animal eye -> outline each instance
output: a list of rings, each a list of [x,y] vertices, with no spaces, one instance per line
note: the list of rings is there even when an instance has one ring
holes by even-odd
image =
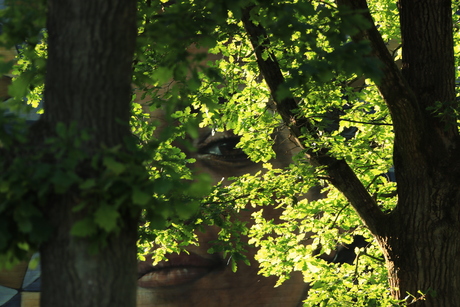
[[[204,155],[211,155],[218,159],[227,160],[247,160],[248,158],[241,148],[237,148],[236,145],[239,143],[240,139],[238,136],[233,138],[226,138],[214,141],[208,144],[204,148],[199,149],[198,153]]]

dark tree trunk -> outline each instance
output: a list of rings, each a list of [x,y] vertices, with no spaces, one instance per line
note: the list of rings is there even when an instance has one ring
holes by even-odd
[[[136,248],[138,224],[129,214],[123,220],[125,226],[120,233],[111,235],[104,240],[105,246],[95,252],[91,240],[73,237],[69,234],[71,226],[76,220],[75,214],[70,210],[75,204],[74,200],[61,198],[55,205],[49,207],[53,210],[48,216],[55,225],[55,233],[51,240],[41,247],[42,284],[40,301],[41,307],[63,306],[67,307],[94,306],[110,307],[115,306],[132,307],[136,306],[136,293],[137,271]]]
[[[45,112],[38,127],[42,127],[45,138],[52,135],[57,123],[61,122],[67,125],[73,122],[77,124],[78,128],[88,130],[92,139],[81,146],[80,150],[90,155],[98,152],[102,146],[111,147],[119,145],[123,148],[123,140],[130,135],[129,121],[130,112],[132,65],[136,34],[136,0],[49,0],[47,24],[48,36],[48,57],[44,104]],[[51,203],[47,204],[45,213],[55,228],[52,239],[40,248],[42,265],[42,283],[41,306],[51,307],[64,306],[86,307],[99,306],[135,306],[136,294],[136,256],[137,218],[136,214],[122,214],[121,222],[122,228],[119,232],[108,235],[97,253],[92,252],[92,239],[72,237],[69,232],[72,225],[82,217],[80,213],[73,212],[72,208],[78,203],[79,197],[74,191],[63,195],[56,195]],[[37,146],[45,146],[38,139]],[[99,174],[86,174],[93,177]]]
[[[414,192],[400,201],[388,224],[387,235],[377,236],[385,256],[389,274],[389,279],[393,296],[400,299],[408,298],[408,303],[417,300],[416,306],[457,306],[460,298],[459,288],[460,278],[460,264],[457,260],[460,254],[460,230],[458,209],[460,204],[459,198],[458,185],[447,179],[436,183],[434,179],[425,179],[427,183],[414,188]],[[436,174],[442,177],[442,171]]]
[[[450,0],[428,1],[401,0],[399,4],[403,47],[403,64],[402,73],[416,99],[412,103],[420,115],[420,131],[413,131],[402,121],[398,123],[402,129],[395,130],[395,164],[399,198],[396,210],[391,214],[387,229],[381,233],[381,243],[387,258],[393,294],[397,297],[404,298],[408,293],[425,300],[418,300],[416,306],[456,306],[460,300],[460,264],[457,259],[460,254],[460,194],[458,187],[460,176],[460,158],[458,150],[459,143],[456,116],[450,107],[455,106],[455,81],[452,27],[452,5]],[[416,141],[414,148],[406,147],[403,140],[411,135]],[[426,293],[425,297],[416,292]]]

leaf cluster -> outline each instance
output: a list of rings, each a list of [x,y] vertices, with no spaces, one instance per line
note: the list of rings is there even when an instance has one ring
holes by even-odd
[[[395,184],[388,181],[386,174],[392,165],[392,130],[388,112],[370,80],[364,81],[363,75],[379,80],[378,64],[369,57],[370,48],[366,42],[353,42],[351,37],[370,25],[359,16],[349,11],[337,8],[333,3],[309,1],[257,1],[246,3],[224,1],[217,3],[186,1],[178,1],[148,21],[156,38],[149,46],[153,50],[160,50],[154,72],[145,71],[156,84],[149,92],[159,99],[152,100],[152,105],[168,110],[169,106],[189,105],[198,112],[195,123],[220,131],[231,129],[242,137],[239,146],[255,161],[270,161],[275,155],[272,138],[283,125],[275,109],[269,88],[264,83],[248,36],[241,22],[242,11],[253,5],[250,11],[252,21],[266,30],[266,36],[260,38],[258,44],[265,47],[264,59],[277,59],[285,80],[284,85],[278,89],[276,98],[295,97],[299,102],[298,115],[314,120],[319,137],[313,140],[307,132],[302,136],[312,148],[329,148],[332,155],[348,162],[385,211],[395,206]],[[363,234],[372,242],[369,234],[345,198],[327,184],[327,176],[321,168],[313,169],[301,149],[291,148],[300,152],[291,167],[283,171],[267,168],[264,173],[243,176],[227,185],[218,185],[209,196],[201,202],[200,209],[187,223],[170,225],[165,231],[157,232],[152,238],[153,243],[143,250],[154,248],[158,262],[166,252],[179,252],[188,244],[198,244],[194,230],[213,225],[222,229],[211,251],[225,253],[235,269],[239,258],[244,261],[246,248],[252,245],[260,249],[257,255],[262,275],[277,275],[281,284],[292,271],[301,271],[312,286],[310,298],[305,304],[314,305],[324,301],[334,305],[391,305],[387,289],[385,269],[380,260],[381,256],[374,245],[366,251],[373,257],[361,256],[356,266],[327,264],[317,256],[330,253],[342,242],[351,242],[352,235]],[[191,63],[200,59],[201,54],[190,54],[186,48],[191,42],[209,48],[209,53],[222,55],[219,60],[206,62],[206,67]],[[323,199],[309,202],[301,196],[311,188],[323,186]],[[238,221],[238,213],[247,209],[249,199],[256,210],[250,223]],[[281,211],[279,220],[265,220],[262,209],[275,206]],[[390,24],[392,5],[385,4],[386,13],[379,16],[382,27]],[[166,95],[162,96],[159,84],[171,78],[178,82],[168,84]],[[166,28],[183,40],[178,42],[163,31],[161,37],[154,32]],[[389,39],[398,35],[394,25],[386,32]],[[184,20],[190,20],[188,27],[183,27]]]

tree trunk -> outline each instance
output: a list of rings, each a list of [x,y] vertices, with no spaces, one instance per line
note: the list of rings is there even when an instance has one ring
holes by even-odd
[[[399,4],[403,47],[403,63],[402,73],[416,99],[412,102],[414,107],[421,116],[419,131],[414,131],[400,118],[393,116],[395,128],[395,152],[394,159],[399,198],[397,208],[391,213],[387,227],[381,231],[377,237],[384,251],[388,266],[391,289],[394,296],[401,299],[408,298],[408,302],[416,301],[416,306],[457,306],[460,299],[460,264],[457,260],[460,252],[460,195],[458,188],[460,174],[459,141],[456,115],[451,108],[455,102],[455,80],[452,29],[452,9],[450,0],[424,1],[400,0]],[[415,147],[405,146],[407,137],[414,137]]]
[[[460,225],[459,220],[460,194],[456,183],[451,178],[436,181],[429,179],[424,185],[421,181],[418,187],[414,186],[413,192],[398,203],[398,209],[392,213],[387,226],[387,235],[377,236],[386,258],[392,295],[400,299],[405,299],[409,302],[417,300],[416,306],[457,306],[460,299],[459,285],[460,281],[460,264],[457,260],[460,253]],[[439,178],[445,174],[438,172]]]
[[[43,128],[44,138],[53,136],[57,122],[67,124],[76,123],[78,128],[87,130],[92,137],[90,141],[82,144],[80,150],[91,156],[96,153],[104,146],[109,148],[119,145],[124,148],[124,139],[130,135],[129,121],[130,114],[132,63],[137,32],[136,23],[136,0],[48,0],[47,30],[48,34],[48,58],[45,88],[44,115],[37,126]],[[109,234],[104,240],[105,246],[99,246],[99,250],[94,254],[94,239],[89,237],[79,238],[70,235],[71,226],[83,216],[81,212],[76,213],[71,210],[80,201],[76,191],[56,196],[45,208],[45,214],[55,228],[52,238],[40,248],[42,267],[42,281],[41,306],[52,307],[62,306],[73,307],[135,306],[136,294],[136,246],[138,217],[134,214],[121,211],[121,231]],[[42,139],[36,141],[38,146],[46,146]],[[99,174],[86,174],[80,176],[97,177]]]
[[[77,238],[70,235],[70,229],[76,218],[70,209],[75,205],[73,199],[59,199],[52,207],[48,216],[55,225],[55,235],[45,244],[40,248],[42,277],[40,304],[44,307],[54,307],[62,306],[69,307],[94,306],[111,307],[115,306],[134,307],[136,303],[137,263],[136,257],[137,251],[136,247],[138,224],[128,213],[123,220],[125,226],[119,234],[112,234],[105,239],[105,247],[98,246],[98,250],[94,251],[94,242],[87,238]]]

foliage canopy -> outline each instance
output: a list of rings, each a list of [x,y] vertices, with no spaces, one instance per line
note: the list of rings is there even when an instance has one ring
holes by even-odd
[[[360,250],[353,265],[328,264],[316,256],[333,251],[338,243],[351,243],[353,235],[363,235],[369,243],[375,240],[342,193],[328,183],[329,176],[323,167],[311,164],[305,153],[327,151],[334,159],[345,160],[383,212],[390,212],[396,205],[396,183],[390,180],[388,173],[392,167],[394,134],[390,113],[375,85],[382,80],[381,63],[371,56],[369,41],[352,39],[371,26],[362,15],[332,1],[234,1],[182,1],[172,3],[145,1],[138,2],[138,36],[134,66],[135,96],[144,98],[145,104],[132,103],[131,126],[135,138],[128,141],[129,153],[116,148],[105,148],[95,153],[80,152],[80,143],[91,139],[91,131],[80,131],[73,123],[57,123],[55,138],[48,139],[46,148],[36,151],[19,119],[9,115],[0,118],[1,151],[6,154],[0,168],[0,265],[7,265],[25,257],[47,239],[51,230],[40,210],[56,195],[72,192],[82,200],[73,211],[82,213],[82,219],[71,228],[75,236],[94,237],[95,246],[104,241],[104,235],[121,230],[120,214],[128,210],[143,209],[139,243],[140,257],[154,246],[156,260],[161,260],[165,253],[177,252],[189,244],[198,244],[194,231],[205,225],[216,225],[222,228],[218,240],[210,252],[223,252],[230,256],[234,271],[240,260],[247,262],[242,235],[249,235],[251,243],[260,249],[256,257],[261,265],[260,274],[279,276],[279,284],[288,278],[291,271],[301,271],[312,286],[304,306],[388,306],[399,303],[390,298],[384,259],[376,243]],[[39,2],[34,9],[12,3],[2,12],[3,30],[0,43],[7,48],[21,44],[17,62],[0,67],[7,74],[12,66],[15,77],[7,104],[10,109],[23,107],[25,102],[34,105],[41,99],[46,68],[46,48],[47,34],[44,28],[44,8]],[[207,176],[196,177],[187,167],[194,160],[188,159],[173,143],[178,140],[186,144],[186,136],[196,137],[198,126],[209,126],[218,131],[231,129],[242,138],[239,146],[253,161],[263,163],[265,171],[231,179],[231,184],[219,184],[211,188]],[[272,94],[276,100],[294,99],[299,103],[295,116],[308,119],[315,127],[301,126],[302,144],[308,144],[308,151],[301,147],[288,169],[273,169],[269,161],[274,157],[272,134],[289,123],[275,109]],[[399,23],[395,1],[370,0],[368,4],[375,22],[395,61],[401,58]],[[249,198],[254,207],[276,206],[284,210],[279,221],[264,220],[260,211],[253,214],[254,224],[248,224],[238,220],[238,212],[244,209]],[[262,60],[278,67],[283,81],[274,88],[262,81],[259,62],[253,44],[260,47]],[[170,121],[160,133],[154,133],[161,123],[150,120],[148,112],[161,108]],[[300,196],[318,185],[322,187],[325,198],[308,202]],[[457,54],[460,39],[457,22],[454,37]],[[206,61],[208,53],[222,55],[217,61]],[[5,133],[6,124],[15,127],[14,133]],[[309,246],[302,243],[309,239],[313,241]],[[443,107],[432,111],[441,114]],[[199,52],[189,50],[193,44]]]

